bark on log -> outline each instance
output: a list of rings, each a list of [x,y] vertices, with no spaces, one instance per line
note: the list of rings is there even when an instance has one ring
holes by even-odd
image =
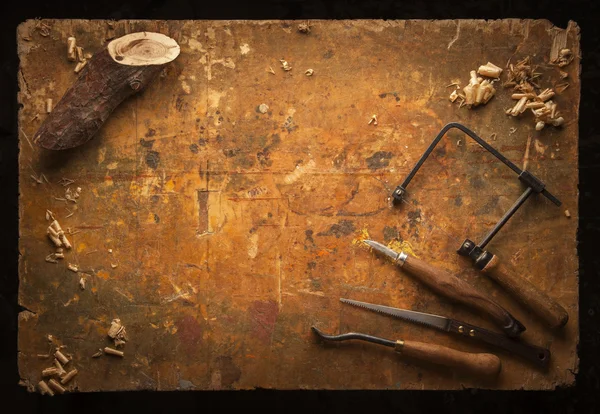
[[[179,55],[180,49],[176,41],[162,34],[149,32],[141,32],[127,35],[111,41],[106,48],[94,55],[89,61],[75,82],[67,91],[42,124],[34,137],[34,142],[41,147],[51,150],[60,150],[72,148],[84,144],[95,135],[115,108],[128,97],[144,89],[166,64],[172,61]]]

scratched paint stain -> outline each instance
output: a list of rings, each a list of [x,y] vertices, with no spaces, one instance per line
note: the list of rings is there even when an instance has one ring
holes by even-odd
[[[248,256],[253,259],[257,256],[258,252],[258,244],[259,236],[257,233],[253,233],[249,238]]]
[[[188,351],[192,350],[197,349],[202,345],[202,333],[203,329],[199,322],[192,316],[188,315],[180,319],[176,322],[177,329],[177,333],[178,337],[182,344]]]
[[[148,151],[145,158],[146,163],[150,168],[155,169],[157,168],[160,161],[160,157],[159,152],[155,151]]]
[[[349,220],[342,220],[336,224],[333,224],[327,231],[318,233],[317,236],[334,236],[337,238],[351,234],[355,231],[355,227],[353,222]]]
[[[278,304],[273,301],[254,301],[250,307],[249,312],[251,320],[251,329],[255,337],[265,344],[270,344],[271,337],[279,311]]]
[[[412,246],[410,242],[406,241],[399,241],[401,240],[394,239],[387,244],[387,247],[397,252],[404,252],[410,255],[418,258],[418,255],[415,254]]]
[[[389,162],[393,156],[392,152],[378,151],[368,158],[366,160],[367,165],[370,170],[375,170],[387,167],[389,164]]]

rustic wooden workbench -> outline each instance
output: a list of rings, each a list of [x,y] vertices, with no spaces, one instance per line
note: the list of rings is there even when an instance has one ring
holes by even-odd
[[[573,22],[564,31],[543,20],[461,21],[312,21],[310,34],[298,33],[296,21],[117,21],[111,30],[107,21],[46,20],[25,22],[18,28],[20,67],[20,304],[26,309],[19,317],[19,366],[22,384],[33,390],[49,361],[36,356],[48,353],[48,333],[65,346],[79,372],[73,385],[78,391],[272,388],[337,389],[457,389],[468,387],[507,389],[546,389],[573,384],[578,365],[578,261],[576,247],[578,178],[579,28]],[[321,344],[310,331],[313,323],[326,332],[358,331],[393,339],[413,339],[476,352],[494,350],[444,333],[345,306],[338,299],[344,297],[450,316],[494,329],[487,320],[438,296],[354,242],[367,232],[374,240],[399,243],[489,293],[528,327],[523,339],[551,349],[553,362],[546,373],[499,351],[504,368],[497,381],[486,381],[400,357],[389,349],[365,343]],[[94,140],[76,149],[58,153],[42,150],[30,141],[45,116],[46,98],[57,102],[77,76],[66,56],[66,38],[72,34],[87,53],[101,49],[107,38],[137,31],[157,31],[173,37],[181,45],[181,55],[142,93],[119,106]],[[453,121],[464,123],[521,166],[530,139],[528,167],[565,203],[559,208],[537,196],[526,203],[488,247],[568,309],[570,320],[562,333],[552,333],[497,286],[481,276],[455,251],[465,237],[480,239],[522,192],[515,174],[460,133],[451,131],[412,183],[408,204],[392,209],[388,197],[444,124]],[[570,86],[555,99],[567,125],[536,132],[530,113],[521,119],[506,116],[503,109],[511,105],[510,93],[497,84],[497,95],[485,106],[472,111],[449,102],[447,85],[455,79],[466,85],[470,71],[489,61],[501,66],[529,55],[541,68],[543,83],[551,87],[559,80],[558,67],[547,64],[553,41],[573,49],[576,59],[565,68]],[[44,260],[54,250],[46,235],[45,209],[53,211],[64,229],[70,228],[73,247],[57,265]],[[99,348],[112,344],[106,334],[113,318],[120,318],[129,332],[124,357],[90,358]],[[77,203],[65,202],[61,178],[76,180],[70,187],[83,189]],[[87,280],[85,291],[78,286],[81,275],[67,269],[67,263],[77,264]],[[281,68],[282,57],[293,67],[288,73]],[[376,113],[379,125],[367,123]],[[257,108],[268,104],[266,114]]]

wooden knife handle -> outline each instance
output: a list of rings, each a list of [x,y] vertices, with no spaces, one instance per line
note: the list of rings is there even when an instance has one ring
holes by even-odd
[[[519,276],[506,266],[500,262],[496,255],[490,261],[481,271],[496,281],[507,290],[511,293],[521,302],[528,307],[534,312],[550,327],[554,329],[558,329],[563,327],[568,322],[569,316],[565,309],[545,293],[536,287],[526,279]]]
[[[487,315],[499,325],[509,337],[515,337],[524,331],[525,327],[507,311],[495,302],[478,291],[466,282],[447,272],[431,265],[422,260],[409,256],[405,260],[403,265],[399,262],[403,269],[415,276],[433,290],[455,301],[472,307]]]
[[[464,352],[434,344],[410,341],[397,341],[395,348],[397,352],[412,358],[428,361],[438,364],[462,370],[468,371],[475,374],[489,377],[498,375],[501,369],[501,361],[496,355],[485,353],[470,353]]]

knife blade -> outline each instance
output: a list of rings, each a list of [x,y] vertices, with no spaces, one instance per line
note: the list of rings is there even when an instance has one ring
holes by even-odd
[[[504,335],[500,334],[454,319],[438,315],[380,305],[343,298],[339,298],[341,302],[382,314],[415,323],[435,328],[442,331],[451,333],[483,342],[497,347],[521,357],[529,361],[542,368],[547,368],[551,355],[549,350],[544,348],[524,343],[510,338]]]

